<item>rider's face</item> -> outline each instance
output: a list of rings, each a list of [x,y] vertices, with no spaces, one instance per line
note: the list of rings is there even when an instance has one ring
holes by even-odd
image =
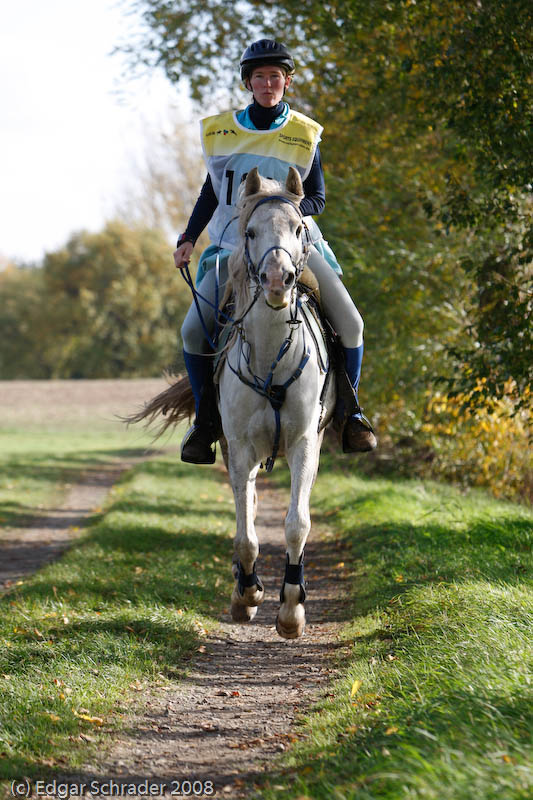
[[[248,82],[250,88],[253,93],[255,99],[262,107],[271,108],[277,105],[281,100],[291,81],[291,76],[286,75],[284,71],[279,67],[273,66],[261,66],[254,69]]]

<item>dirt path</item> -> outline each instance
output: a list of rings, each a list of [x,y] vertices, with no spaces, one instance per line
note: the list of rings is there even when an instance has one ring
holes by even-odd
[[[296,716],[309,708],[332,676],[332,657],[339,646],[338,630],[346,615],[342,579],[333,580],[340,555],[333,543],[324,543],[311,536],[306,549],[306,578],[308,582],[307,626],[304,638],[294,641],[281,640],[274,627],[284,566],[283,507],[279,494],[263,484],[259,486],[259,509],[257,525],[261,548],[258,570],[265,584],[266,600],[250,625],[233,624],[228,613],[223,616],[219,633],[208,636],[186,679],[169,688],[152,691],[145,696],[145,711],[130,721],[129,727],[102,762],[90,765],[76,779],[82,782],[114,780],[127,784],[149,781],[165,785],[170,792],[181,781],[213,782],[217,796],[236,798],[252,797],[254,781],[272,767],[273,761],[298,734],[293,725]]]
[[[96,428],[99,432],[124,428],[119,418],[139,408],[146,400],[160,391],[167,385],[163,378],[122,380],[76,380],[0,381],[0,414],[1,426],[32,431],[38,436],[44,431],[71,429],[75,431]],[[129,449],[128,456],[105,467],[100,464],[86,470],[80,481],[71,486],[61,506],[41,513],[29,519],[25,527],[0,528],[0,593],[19,580],[60,556],[76,536],[75,528],[81,528],[85,519],[101,505],[107,492],[125,470],[154,454],[155,450]],[[132,435],[135,448],[139,444]]]
[[[32,520],[23,528],[13,528],[0,530],[0,593],[11,586],[16,582],[59,557],[76,537],[85,520],[101,505],[109,489],[119,478],[122,473],[148,456],[148,454],[142,457],[129,459],[120,463],[86,472],[83,481],[71,487],[62,505],[47,511]]]

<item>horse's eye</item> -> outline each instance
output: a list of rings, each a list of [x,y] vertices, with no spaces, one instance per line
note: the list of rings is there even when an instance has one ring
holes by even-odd
[[[247,233],[248,238],[253,240],[255,237],[255,232],[253,229],[249,229],[248,228]]]
[[[296,231],[296,236],[299,238],[302,232],[302,227],[303,226],[299,225]]]

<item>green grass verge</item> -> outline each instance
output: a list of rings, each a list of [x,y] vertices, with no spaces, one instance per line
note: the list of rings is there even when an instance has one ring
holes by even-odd
[[[423,800],[522,799],[533,797],[533,716],[532,712],[533,620],[532,564],[533,514],[524,507],[497,502],[478,492],[466,495],[436,484],[363,479],[330,465],[326,456],[314,494],[315,523],[330,527],[344,540],[346,551],[345,567],[353,577],[352,617],[344,632],[346,651],[340,665],[342,676],[299,728],[299,740],[283,759],[280,773],[268,781],[261,796],[267,800],[289,797],[331,800],[417,799]]]
[[[24,527],[29,519],[60,502],[69,487],[82,477],[141,454],[149,447],[150,439],[146,436],[133,435],[119,430],[95,431],[40,430],[30,429],[0,430],[0,527]]]
[[[206,630],[212,629],[231,592],[232,581],[230,568],[234,514],[231,493],[221,473],[182,465],[175,455],[143,463],[125,477],[110,494],[103,514],[93,519],[82,538],[59,561],[16,586],[0,602],[0,778],[42,777],[54,771],[73,769],[101,747],[109,733],[118,730],[143,686],[163,684],[182,675],[190,656],[194,654]],[[43,448],[43,459],[51,465],[50,485],[56,482],[54,457],[64,460],[59,469],[70,468],[66,452],[52,457]],[[20,476],[21,487],[28,476]],[[38,482],[42,464],[36,470]]]

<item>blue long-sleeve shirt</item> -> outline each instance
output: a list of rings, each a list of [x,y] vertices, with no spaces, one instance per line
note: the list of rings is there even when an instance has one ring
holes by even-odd
[[[303,182],[304,197],[299,205],[304,216],[313,215],[319,215],[325,207],[325,184],[319,148],[317,146],[313,162],[308,175]],[[208,173],[184,234],[195,243],[211,219],[218,205],[218,200],[215,194],[210,176]],[[248,109],[250,117],[256,129],[265,130],[269,128],[284,106],[283,101],[273,109],[266,109],[260,106],[254,102]]]

